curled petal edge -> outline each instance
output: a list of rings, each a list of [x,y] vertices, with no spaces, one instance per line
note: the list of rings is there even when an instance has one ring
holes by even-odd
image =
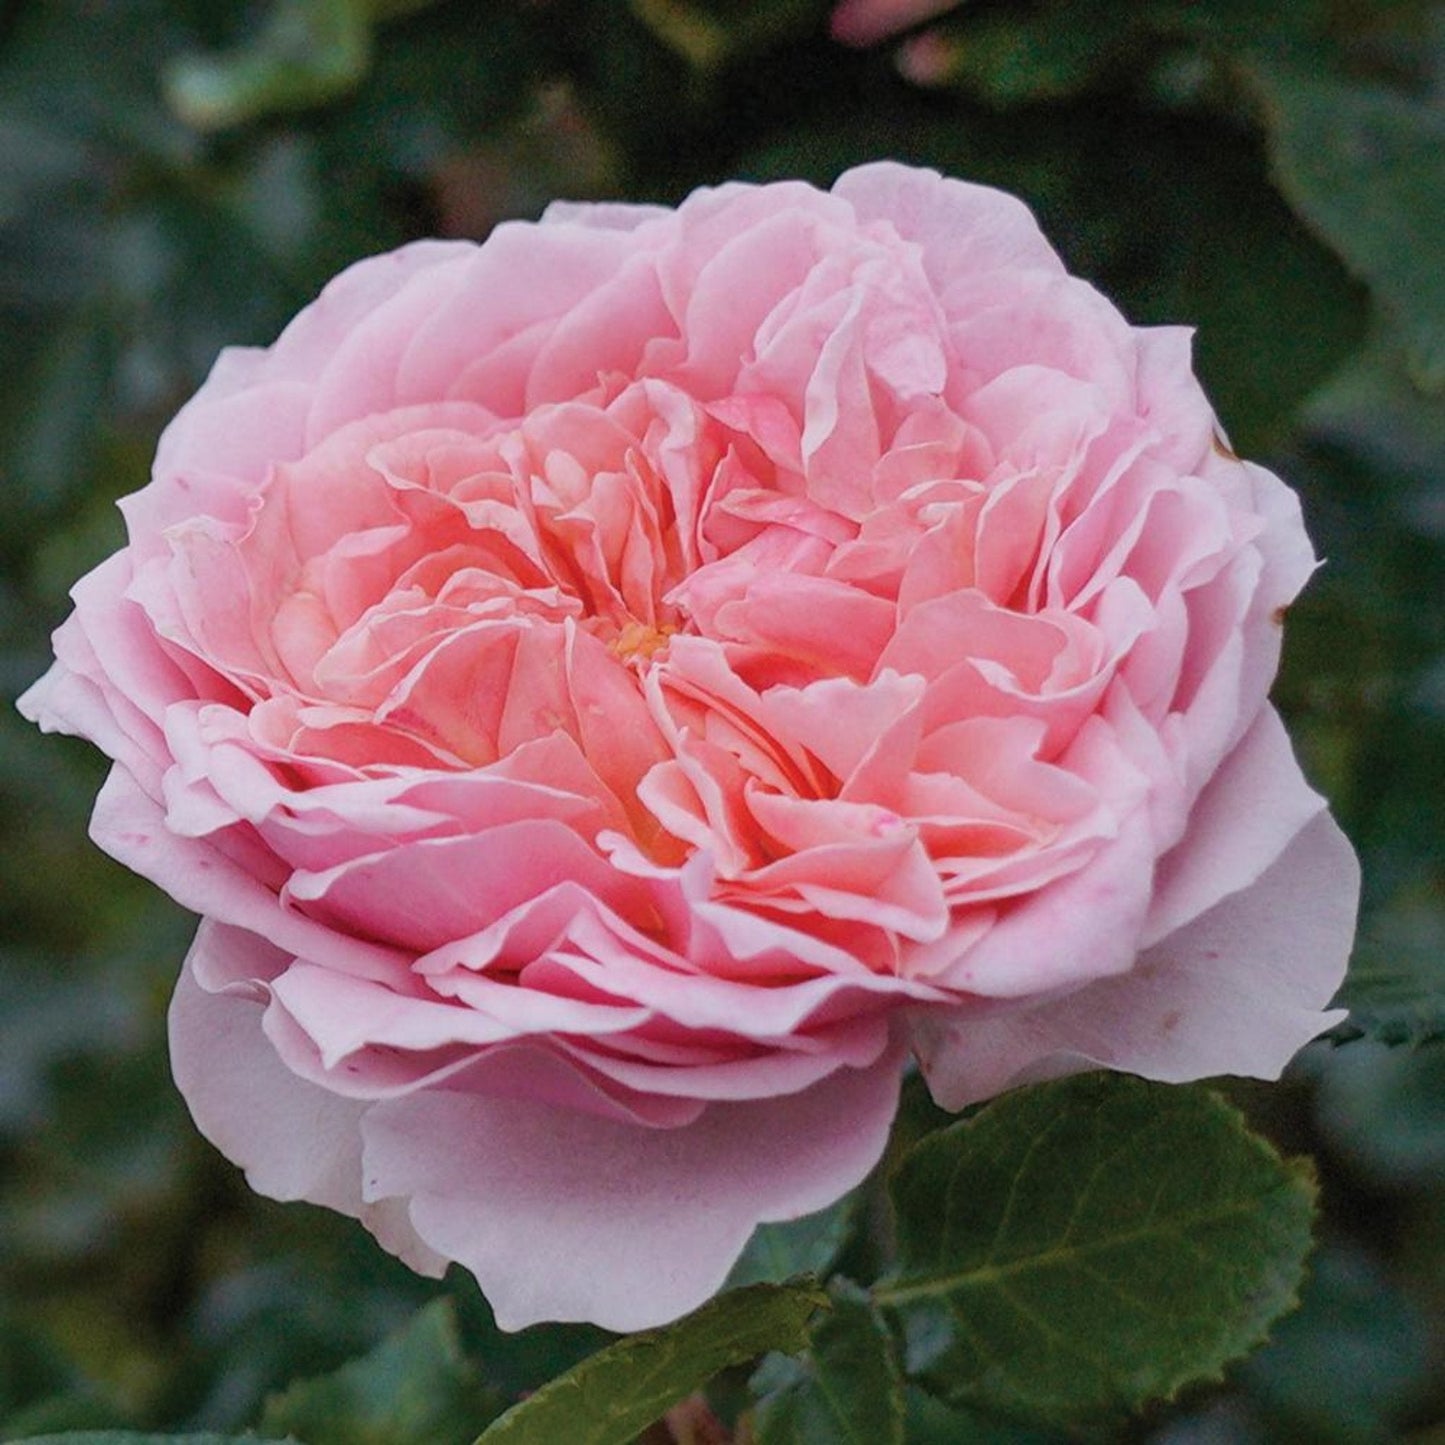
[[[972,1014],[958,1008],[916,1013],[913,1043],[934,1096],[944,1108],[957,1109],[1020,1085],[1102,1066],[1166,1082],[1183,1082],[1223,1074],[1275,1079],[1302,1045],[1344,1018],[1344,1011],[1325,1007],[1345,974],[1357,908],[1360,869],[1348,842],[1329,815],[1314,816],[1251,885],[1229,895],[1143,952],[1132,971],[1034,1005]]]

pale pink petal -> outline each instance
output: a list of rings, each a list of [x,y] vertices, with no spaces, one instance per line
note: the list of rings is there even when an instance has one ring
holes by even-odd
[[[503,1329],[517,1329],[542,1320],[590,1320],[612,1330],[631,1331],[662,1323],[700,1304],[719,1287],[758,1222],[796,1218],[822,1207],[861,1181],[883,1152],[900,1085],[898,1057],[890,1052],[869,1069],[844,1069],[801,1093],[756,1102],[711,1104],[694,1125],[658,1130],[612,1123],[535,1103],[435,1092],[377,1104],[364,1119],[365,1195],[371,1201],[408,1196],[412,1226],[439,1255],[459,1261],[476,1275]]]
[[[1157,453],[1184,474],[1193,472],[1221,436],[1211,408],[1192,369],[1193,330],[1182,326],[1160,326],[1135,329],[1135,342],[1138,361],[1137,385],[1140,414],[1151,423],[1156,439]]]
[[[557,200],[548,204],[540,219],[542,224],[582,225],[615,230],[632,231],[648,222],[666,219],[673,214],[669,208],[657,205],[616,202],[592,202],[586,203]]]
[[[627,1003],[624,983],[600,968],[587,989],[555,985],[550,990],[535,983],[544,966],[541,958],[528,965],[526,981],[475,979],[451,982],[445,975],[433,977],[434,989],[420,970],[384,985],[372,980],[350,977],[298,960],[269,985],[273,994],[311,1038],[328,1068],[361,1048],[373,1045],[411,1051],[435,1050],[455,1043],[487,1045],[536,1034],[562,1034],[579,1037],[606,1037],[646,1025],[654,1015],[644,988],[641,1003]],[[580,972],[584,959],[567,960]],[[516,1008],[505,1006],[514,994]]]
[[[817,258],[820,240],[812,217],[787,209],[737,233],[707,257],[688,288],[686,313],[681,319],[686,351],[672,378],[698,397],[722,396],[731,390],[741,364],[749,357],[761,323],[806,274]]]
[[[604,1050],[592,1049],[587,1043],[568,1041],[563,1045],[572,1056],[606,1078],[633,1088],[645,1096],[708,1101],[753,1101],[798,1093],[843,1068],[858,1069],[872,1065],[889,1045],[889,1022],[884,1013],[847,1020],[794,1041],[796,1046],[716,1062],[666,1059],[656,1066],[645,1058],[651,1051],[646,1034],[640,1035],[635,1052],[628,1036],[604,1039]]]
[[[1253,885],[1232,895],[1143,954],[1130,971],[1051,1001],[1026,1002],[995,1012],[918,1014],[915,1023],[915,1046],[935,1097],[947,1108],[958,1108],[1020,1084],[1097,1067],[1123,1070],[1172,1083],[1225,1074],[1275,1079],[1299,1048],[1345,1016],[1325,1007],[1339,985],[1349,953],[1358,899],[1359,869],[1352,850],[1332,820],[1322,814],[1311,820]]]
[[[361,1206],[359,1128],[361,1108],[326,1091],[303,1084],[279,1061],[260,1027],[263,1003],[247,995],[208,993],[194,980],[195,960],[208,953],[243,954],[218,966],[229,972],[243,970],[262,976],[277,965],[274,948],[253,934],[207,923],[203,924],[177,986],[170,1013],[171,1070],[203,1133],[227,1156],[243,1165],[253,1188],[274,1198],[311,1200],[355,1215]]]
[[[1309,788],[1296,762],[1285,731],[1273,707],[1266,707],[1194,804],[1186,839],[1160,860],[1153,899],[1141,944],[1147,947],[1210,908],[1221,899],[1252,884],[1314,816],[1324,810],[1325,800]]]
[[[113,767],[98,797],[91,823],[91,835],[107,853],[134,871],[155,881],[182,905],[216,922],[231,924],[273,941],[279,947],[362,974],[389,979],[395,975],[398,954],[368,940],[345,936],[281,907],[278,896],[255,875],[209,842],[179,838],[166,827],[162,806],[141,790],[120,765]]]
[[[570,828],[549,819],[527,818],[461,836],[417,840],[338,865],[322,872],[294,871],[285,889],[285,897],[306,914],[340,931],[422,953],[485,928],[514,907],[568,881],[623,909],[641,892],[620,876]]]
[[[1013,268],[1040,269],[1062,274],[1062,263],[1042,235],[1028,206],[1004,192],[889,161],[878,161],[849,170],[836,180],[831,193],[849,203],[861,222],[886,221],[902,238],[922,245],[924,267],[941,293],[954,278]],[[898,0],[898,3],[930,4],[936,13],[941,0]]]
[[[394,382],[399,400],[441,399],[474,400],[499,416],[516,417],[522,413],[532,367],[559,320],[608,282],[634,249],[630,236],[610,229],[563,224],[532,227],[509,222],[494,228],[485,246],[473,249],[450,302],[409,316],[398,311],[386,344],[395,361]],[[353,348],[348,369],[333,372],[337,403],[345,400],[339,388],[352,369],[367,366],[366,352]],[[475,383],[485,373],[488,384],[484,393]]]
[[[363,1199],[361,1121],[366,1106],[300,1079],[282,1063],[260,1027],[264,1005],[244,995],[209,993],[196,984],[190,962],[206,952],[264,949],[268,946],[253,936],[203,922],[176,989],[169,1015],[171,1069],[200,1132],[231,1160],[241,1165],[256,1192],[281,1200],[306,1200],[361,1219],[382,1245],[420,1273],[440,1277],[449,1262],[421,1240],[404,1213],[387,1202],[368,1203]]]

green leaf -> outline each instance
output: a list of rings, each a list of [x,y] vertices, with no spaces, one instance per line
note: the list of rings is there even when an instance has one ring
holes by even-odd
[[[952,1404],[974,1404],[1034,1422],[1078,1428],[1104,1425],[1192,1381],[1218,1376],[1223,1365],[1262,1341],[1271,1322],[1293,1306],[1308,1245],[1315,1188],[1307,1166],[1285,1162],[1224,1102],[1206,1090],[1161,1086],[1122,1075],[1090,1074],[1009,1094],[972,1118],[928,1137],[907,1155],[894,1180],[901,1268],[873,1294],[900,1319],[908,1373]]]
[[[70,1393],[52,1396],[32,1403],[23,1409],[5,1417],[0,1427],[0,1441],[22,1440],[31,1437],[50,1438],[65,1431],[94,1430],[122,1425],[131,1417],[111,1403],[92,1394]]]
[[[907,1445],[1067,1445],[1068,1437],[1052,1431],[1039,1431],[1021,1428],[1017,1424],[950,1407],[916,1386],[909,1385],[905,1392]]]
[[[1322,1059],[1317,1104],[1320,1126],[1337,1150],[1380,1183],[1402,1187],[1445,1184],[1445,1132],[1439,1123],[1445,1116],[1445,1048],[1438,1043],[1417,1049],[1390,1048],[1367,1038],[1336,1049]]]
[[[1358,953],[1336,1002],[1352,1011],[1344,1029],[1365,1034],[1388,1044],[1423,1043],[1445,1039],[1445,901],[1436,887],[1420,887],[1404,890],[1373,915],[1361,938]]]
[[[1066,0],[1028,12],[965,8],[938,28],[935,42],[942,53],[942,79],[974,94],[991,106],[1002,108],[1070,97],[1088,88],[1137,49],[1148,33],[1142,8],[1121,6],[1109,0]]]
[[[761,1282],[780,1283],[800,1275],[824,1276],[838,1255],[847,1234],[853,1210],[854,1195],[847,1195],[824,1210],[794,1220],[758,1225],[729,1276],[725,1287],[734,1288]]]
[[[179,1435],[111,1430],[72,1432],[46,1435],[13,1442],[12,1445],[258,1445],[254,1435],[183,1434]]]
[[[275,112],[316,106],[348,91],[361,81],[370,62],[371,16],[366,0],[275,0],[266,25],[253,42],[233,53],[220,55],[186,54],[175,59],[167,68],[165,79],[166,96],[177,117],[201,130],[223,128]]]
[[[801,1360],[771,1356],[754,1378],[753,1390],[763,1394],[754,1416],[754,1431],[759,1445],[805,1445],[826,1440],[841,1445],[904,1445],[904,1406],[903,1383],[888,1330],[863,1290],[842,1280],[833,1289],[834,1308],[814,1323],[807,1352]]]
[[[625,1337],[594,1355],[508,1411],[480,1437],[489,1445],[628,1445],[675,1402],[696,1390],[721,1370],[772,1350],[791,1353],[806,1346],[808,1321],[818,1308],[828,1305],[828,1296],[819,1290],[761,1284],[719,1295],[689,1316],[670,1325]]]
[[[1381,325],[1344,367],[1340,366],[1310,398],[1304,418],[1312,434],[1362,459],[1372,470],[1386,474],[1370,503],[1388,505],[1400,497],[1402,482],[1412,483],[1419,496],[1406,502],[1413,520],[1425,523],[1421,530],[1440,532],[1428,522],[1439,516],[1437,479],[1445,467],[1445,398],[1426,394],[1413,384],[1396,339]],[[1430,517],[1432,501],[1438,505]]]
[[[1370,287],[1410,343],[1417,381],[1433,389],[1445,386],[1445,270],[1439,263],[1439,238],[1445,234],[1445,112],[1396,93],[1256,60],[1249,71],[1264,96],[1267,126],[1278,184],[1293,207]]]
[[[406,1327],[389,1338],[371,1353],[326,1376],[300,1381],[267,1401],[259,1429],[268,1436],[293,1433],[311,1445],[459,1445],[474,1438],[480,1426],[500,1413],[505,1400],[484,1385],[462,1353],[452,1301],[441,1299],[423,1308]]]
[[[1267,1347],[1249,1360],[1239,1373],[1239,1383],[1280,1428],[1278,1438],[1340,1443],[1396,1439],[1406,1414],[1427,1397],[1434,1376],[1427,1323],[1421,1311],[1360,1250],[1327,1246],[1312,1263],[1299,1310],[1282,1322]]]

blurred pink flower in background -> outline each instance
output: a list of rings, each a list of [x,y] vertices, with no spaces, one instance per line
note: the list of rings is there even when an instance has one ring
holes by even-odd
[[[829,28],[833,38],[841,43],[858,47],[870,46],[904,30],[923,23],[957,7],[961,0],[842,0],[832,11]]]
[[[267,349],[229,351],[163,437],[150,486],[123,502],[130,544],[79,584],[52,670],[22,702],[42,726],[87,735],[116,761],[93,818],[98,843],[204,916],[171,1012],[174,1072],[201,1128],[264,1193],[343,1209],[419,1270],[473,1270],[507,1328],[558,1318],[632,1329],[682,1314],[717,1288],[756,1224],[819,1209],[862,1180],[882,1153],[908,1051],[951,1109],[1028,1080],[1101,1065],[1174,1081],[1228,1072],[1272,1076],[1324,1026],[1354,928],[1355,860],[1297,767],[1266,695],[1278,661],[1281,613],[1316,565],[1291,491],[1227,450],[1191,370],[1187,331],[1131,328],[1091,286],[1068,276],[1022,204],[998,192],[887,163],[848,172],[828,194],[796,182],[699,191],[679,208],[555,205],[540,224],[500,225],[485,244],[420,243],[349,269]]]

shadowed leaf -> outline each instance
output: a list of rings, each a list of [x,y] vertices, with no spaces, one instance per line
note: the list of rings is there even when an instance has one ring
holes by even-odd
[[[908,1373],[952,1404],[977,1404],[1042,1424],[1101,1426],[1194,1380],[1217,1377],[1223,1365],[1260,1342],[1274,1319],[1293,1306],[1309,1242],[1314,1186],[1304,1167],[1284,1162],[1230,1107],[1206,1090],[1163,1086],[1120,1075],[1086,1075],[1009,1094],[974,1118],[929,1136],[906,1157],[893,1183],[902,1266],[873,1295],[900,1319]]]
[[[729,1276],[726,1287],[733,1288],[761,1282],[782,1283],[791,1277],[807,1274],[824,1276],[842,1248],[851,1220],[854,1198],[850,1194],[822,1211],[794,1220],[762,1224],[757,1227]]]
[[[268,1401],[259,1427],[265,1435],[294,1433],[311,1445],[457,1445],[474,1437],[480,1425],[499,1414],[503,1400],[483,1384],[462,1353],[452,1303],[442,1299],[422,1309],[406,1327],[366,1356],[327,1376],[300,1381]]]
[[[758,1445],[804,1445],[825,1441],[843,1445],[904,1445],[904,1386],[886,1327],[862,1289],[842,1281],[833,1290],[834,1308],[817,1320],[811,1332],[808,1352],[799,1360],[773,1355],[754,1378],[753,1389],[765,1392],[753,1418]]]
[[[687,1317],[668,1326],[625,1337],[582,1363],[509,1411],[482,1435],[480,1445],[597,1445],[627,1445],[673,1403],[696,1390],[719,1371],[774,1349],[788,1354],[805,1346],[809,1319],[819,1307],[828,1305],[828,1295],[816,1290],[758,1285],[720,1295]]]
[[[1280,188],[1297,211],[1370,287],[1411,344],[1417,380],[1433,389],[1445,386],[1445,273],[1438,261],[1439,237],[1445,233],[1445,114],[1436,108],[1380,88],[1361,86],[1258,61],[1250,68],[1264,95],[1271,146]]]

